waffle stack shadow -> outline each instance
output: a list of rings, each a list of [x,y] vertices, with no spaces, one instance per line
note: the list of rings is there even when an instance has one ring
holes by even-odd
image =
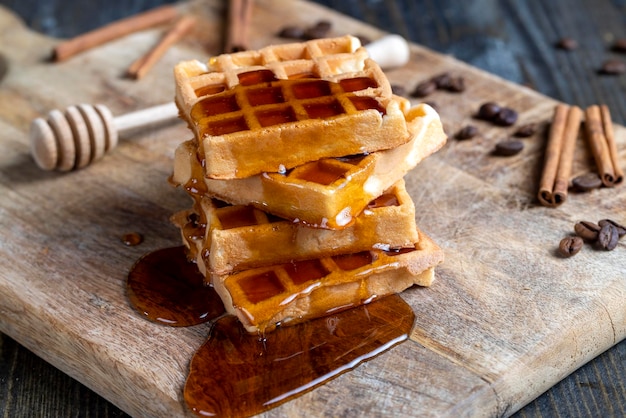
[[[415,285],[430,286],[436,266],[443,261],[443,252],[415,223],[415,205],[405,188],[404,175],[425,158],[439,149],[446,140],[438,114],[425,103],[412,107],[408,100],[392,95],[388,79],[353,36],[266,47],[265,49],[215,56],[206,65],[197,61],[180,62],[175,68],[176,102],[194,137],[178,145],[171,182],[184,188],[192,198],[193,206],[174,215],[171,220],[179,227],[189,255],[222,299],[227,310],[238,317],[248,332],[266,332],[281,324],[296,323],[369,302]]]

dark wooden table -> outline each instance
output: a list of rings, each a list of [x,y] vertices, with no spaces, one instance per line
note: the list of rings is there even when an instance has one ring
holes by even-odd
[[[469,0],[462,2],[451,0],[348,0],[316,0],[322,4],[390,32],[398,33],[412,41],[454,56],[475,66],[515,82],[529,86],[553,98],[583,107],[596,103],[608,103],[616,123],[626,124],[626,74],[602,77],[597,71],[605,59],[614,58],[626,61],[626,55],[610,51],[613,39],[626,38],[626,0]],[[38,358],[9,337],[0,333],[0,417],[122,417],[124,413],[79,383]],[[626,417],[626,340],[617,345],[578,370],[517,413],[519,417],[565,416]],[[168,2],[164,0],[148,0],[129,2],[118,0],[51,0],[44,2],[17,0],[0,0],[0,4],[9,7],[22,17],[29,26],[50,36],[69,37],[131,14]],[[555,48],[555,42],[567,37],[577,40],[578,48],[569,52]]]

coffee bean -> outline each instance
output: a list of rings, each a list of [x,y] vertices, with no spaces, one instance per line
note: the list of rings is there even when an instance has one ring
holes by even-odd
[[[398,96],[403,96],[403,97],[407,95],[406,89],[401,85],[393,84],[391,85],[392,93]]]
[[[478,118],[486,120],[492,120],[500,112],[501,108],[499,105],[493,102],[487,102],[482,104],[479,109],[477,115]]]
[[[282,38],[299,39],[304,39],[304,34],[305,32],[303,28],[295,26],[286,26],[279,31],[278,36]]]
[[[574,227],[575,233],[585,241],[594,242],[598,239],[598,235],[601,228],[600,226],[592,222],[586,221],[583,221],[576,223]]]
[[[431,81],[436,84],[436,88],[445,90],[448,89],[452,79],[452,77],[449,73],[445,72],[431,78]]]
[[[580,175],[572,179],[572,187],[576,190],[580,192],[586,192],[602,187],[602,181],[600,177],[597,173],[585,173],[587,174]]]
[[[524,138],[532,136],[537,132],[537,125],[534,123],[529,123],[519,127],[515,132],[514,135],[516,137],[520,137]]]
[[[318,39],[323,38],[327,36],[332,26],[332,22],[325,20],[319,20],[316,24],[309,28],[305,30],[303,37],[305,39]]]
[[[436,83],[431,80],[427,80],[418,84],[414,89],[411,94],[411,96],[416,97],[425,97],[433,93],[437,88]]]
[[[604,223],[599,232],[597,241],[600,247],[608,251],[615,249],[618,243],[619,238],[619,234],[617,228],[613,225],[609,223]]]
[[[465,140],[470,139],[477,135],[478,134],[478,130],[475,126],[471,125],[468,125],[462,128],[456,133],[455,138],[459,140]]]
[[[578,43],[575,39],[567,37],[561,39],[556,43],[556,47],[560,49],[567,50],[573,50],[577,48],[578,48]]]
[[[458,77],[451,78],[446,88],[447,91],[458,93],[465,91],[465,79],[460,76]]]
[[[567,237],[561,240],[559,244],[559,253],[564,257],[570,257],[577,254],[582,248],[584,243],[582,239],[577,236],[572,237]]]
[[[492,120],[494,124],[501,126],[510,126],[514,124],[517,120],[518,116],[517,112],[512,109],[506,107],[502,107]]]
[[[626,53],[626,38],[623,38],[615,40],[612,46],[612,51],[620,53]]]
[[[494,155],[501,156],[512,156],[517,154],[523,150],[524,146],[523,142],[516,140],[504,140],[497,143],[493,152]]]
[[[609,75],[618,75],[626,72],[626,62],[616,59],[611,59],[604,62],[601,67],[598,71],[600,74]]]
[[[599,227],[602,227],[607,224],[613,225],[617,230],[618,235],[620,238],[625,235],[626,235],[626,226],[621,225],[614,221],[610,219],[603,219],[598,222]]]

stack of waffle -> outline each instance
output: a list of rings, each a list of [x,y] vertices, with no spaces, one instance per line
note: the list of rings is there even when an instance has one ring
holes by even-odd
[[[206,65],[197,61],[183,61],[175,67],[176,101],[181,115],[195,135],[176,149],[172,184],[183,187],[193,199],[192,207],[171,217],[180,230],[189,255],[222,299],[226,308],[251,332],[268,331],[281,324],[294,323],[357,306],[415,285],[428,286],[434,280],[434,267],[443,261],[442,250],[415,226],[415,206],[405,188],[403,176],[446,142],[438,114],[425,103],[412,107],[408,100],[393,95],[387,78],[355,37],[350,36],[269,47],[213,57]]]

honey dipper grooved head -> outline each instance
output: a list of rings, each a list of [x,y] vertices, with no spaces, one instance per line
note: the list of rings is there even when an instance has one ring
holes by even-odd
[[[30,135],[31,145],[31,153],[37,165],[44,170],[51,170],[68,171],[81,168],[100,158],[108,151],[116,146],[118,138],[111,112],[103,105],[83,105],[68,107],[65,112],[54,110],[49,113],[47,119],[37,118],[32,122]]]

